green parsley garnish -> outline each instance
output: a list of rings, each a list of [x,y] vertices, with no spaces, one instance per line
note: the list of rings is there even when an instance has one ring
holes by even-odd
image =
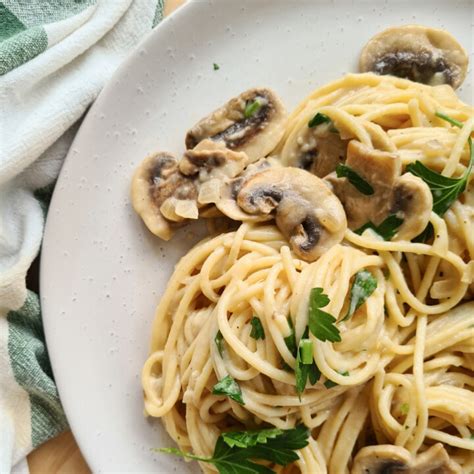
[[[468,141],[470,152],[470,159],[469,164],[464,174],[459,178],[452,178],[444,176],[428,168],[419,161],[411,163],[407,166],[406,170],[419,177],[425,181],[430,188],[433,198],[433,211],[441,217],[465,190],[474,164],[474,145],[470,136]],[[438,112],[435,115],[457,127],[462,128],[462,123],[444,114]]]
[[[327,115],[317,112],[314,116],[308,123],[308,128],[313,128],[324,123],[331,123],[331,119]]]
[[[268,439],[273,439],[282,434],[283,430],[276,428],[269,429],[264,429],[260,430],[239,432],[225,432],[221,434],[222,437],[226,444],[231,447],[246,448],[254,446],[258,444],[265,444]]]
[[[254,316],[251,321],[252,328],[251,331],[250,336],[256,340],[260,339],[264,340],[265,338],[265,334],[263,326],[259,318],[255,316]]]
[[[311,364],[313,360],[313,344],[311,340],[309,339],[301,339],[299,345],[301,360],[302,364]]]
[[[223,357],[224,343],[224,339],[222,334],[220,330],[218,330],[214,339],[217,349],[221,357]]]
[[[461,122],[447,115],[440,112],[436,112],[435,115],[445,121],[446,121],[456,127],[461,128],[462,128],[464,124]]]
[[[299,397],[304,390],[308,379],[313,386],[319,379],[321,374],[313,359],[313,346],[312,342],[308,337],[308,329],[307,327],[299,344],[298,354],[297,355],[295,369],[296,391]]]
[[[220,67],[217,63],[213,63],[213,70],[216,71],[220,69]]]
[[[307,367],[303,364],[301,354],[301,341],[298,347],[298,352],[296,357],[295,372],[295,384],[296,392],[301,400],[300,394],[304,391],[306,384],[308,374],[307,371]]]
[[[409,411],[409,404],[407,403],[402,403],[400,407],[400,411],[402,415],[407,415]]]
[[[287,319],[290,329],[290,335],[284,338],[285,343],[288,349],[293,356],[296,357],[297,347],[296,342],[296,338],[293,324],[292,320],[290,316],[289,315]]]
[[[350,301],[347,313],[342,321],[349,319],[362,304],[367,300],[377,287],[377,279],[372,274],[372,273],[364,269],[356,273],[350,292]]]
[[[330,388],[334,387],[338,385],[337,383],[329,379],[324,382],[324,386],[329,389]],[[343,371],[345,372],[341,372],[339,373],[343,376],[349,376],[349,372],[347,371]]]
[[[306,385],[306,381],[309,379],[311,384],[314,385],[319,379],[321,374],[313,359],[312,352],[312,342],[309,338],[309,329],[307,327],[299,344],[297,347],[294,329],[291,317],[288,317],[288,324],[291,331],[290,335],[284,338],[287,347],[296,359],[295,369],[296,391],[299,396],[303,392]],[[285,361],[282,361],[282,368],[291,373],[293,370]]]
[[[321,375],[321,373],[314,360],[313,360],[312,364],[309,366],[308,373],[308,377],[311,384],[312,385],[316,384],[319,379]]]
[[[372,186],[355,171],[350,167],[344,164],[338,164],[336,168],[336,173],[338,178],[346,177],[351,184],[360,192],[365,195],[374,195],[374,190]]]
[[[212,391],[213,395],[225,395],[243,406],[245,404],[242,397],[242,392],[237,382],[229,375],[228,375],[215,384]]]
[[[328,380],[325,381],[324,384],[325,387],[328,388],[328,389],[338,385],[335,381],[334,383],[333,381],[328,379]]]
[[[212,458],[206,458],[183,452],[175,448],[163,448],[156,451],[172,454],[191,459],[209,463],[214,465],[220,474],[271,474],[275,472],[271,469],[253,461],[268,461],[278,465],[285,466],[300,459],[296,451],[308,445],[309,429],[303,425],[299,425],[294,428],[286,430],[276,429],[267,429],[255,431],[231,432],[222,433],[217,440]]]
[[[425,229],[418,235],[411,240],[411,242],[416,243],[424,243],[428,241],[432,236],[433,238],[434,230],[433,225],[429,222]]]
[[[322,288],[313,288],[310,293],[309,310],[309,328],[312,334],[321,341],[340,342],[341,338],[339,330],[335,325],[336,319],[330,314],[325,312],[320,309],[328,305],[330,301],[327,295],[324,294]]]
[[[261,102],[257,97],[254,101],[248,102],[246,104],[244,111],[244,117],[247,119],[251,117],[257,113],[259,111],[263,104]]]
[[[386,241],[390,240],[396,233],[403,222],[403,219],[400,218],[393,214],[387,217],[378,227],[370,221],[354,231],[356,233],[360,235],[367,229],[371,229],[379,235]]]

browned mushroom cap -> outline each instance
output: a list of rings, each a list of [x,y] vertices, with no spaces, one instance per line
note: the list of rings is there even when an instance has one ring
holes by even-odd
[[[325,178],[330,183],[335,193],[342,202],[347,216],[349,228],[357,229],[369,222],[378,225],[390,215],[394,214],[403,220],[394,238],[398,240],[409,240],[418,235],[424,230],[430,218],[432,207],[432,194],[424,181],[409,173],[401,174],[401,160],[397,154],[371,149],[357,141],[353,140],[349,143],[346,164],[373,187],[374,192],[371,196],[363,194],[345,178],[338,178],[334,172]]]
[[[468,57],[465,50],[451,34],[444,30],[415,25],[388,28],[373,37],[363,49],[360,59],[360,71],[365,72],[371,72],[384,75],[388,74],[431,85],[448,84],[456,89],[461,85],[465,77],[468,65]]]
[[[348,141],[342,139],[332,123],[324,123],[311,128],[306,123],[290,135],[283,148],[281,154],[281,160],[283,165],[301,168],[306,170],[317,176],[322,178],[335,170],[338,164],[345,161],[347,145]]]
[[[246,152],[251,162],[268,155],[275,147],[283,135],[287,119],[287,114],[281,101],[273,91],[263,88],[249,90],[234,98],[208,116],[199,121],[186,135],[186,147],[190,149],[195,147],[198,143],[207,138],[219,143],[232,150]]]
[[[161,152],[146,158],[140,165],[135,172],[132,182],[131,194],[133,207],[143,220],[152,233],[165,240],[169,240],[172,236],[174,227],[170,220],[179,221],[196,214],[193,205],[197,196],[197,188],[191,179],[179,173],[177,159],[170,154]]]
[[[242,210],[250,214],[261,215],[265,216],[274,213],[277,226],[288,240],[295,254],[306,261],[314,261],[324,252],[341,241],[347,226],[345,214],[340,202],[322,180],[308,172],[297,168],[282,167],[267,170],[257,173],[245,182],[238,194],[237,201]]]
[[[461,474],[462,470],[458,464],[449,458],[448,454],[440,442],[414,458],[408,450],[402,447],[393,445],[387,445],[367,446],[361,449],[354,458],[351,474],[457,474]]]

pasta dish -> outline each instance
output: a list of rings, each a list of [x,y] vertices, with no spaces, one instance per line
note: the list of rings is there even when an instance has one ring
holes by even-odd
[[[377,49],[369,42],[361,57],[361,73],[349,74],[315,90],[288,115],[276,93],[266,88],[249,89],[208,115],[187,132],[185,154],[179,160],[166,151],[149,156],[138,167],[132,183],[132,200],[136,210],[153,233],[167,241],[182,224],[200,218],[207,219],[210,235],[180,259],[157,308],[152,331],[150,355],[142,371],[146,415],[160,418],[177,447],[164,450],[198,461],[203,472],[238,473],[473,473],[474,465],[474,182],[471,178],[474,159],[474,108],[461,102],[454,90],[462,82],[467,64],[447,46],[449,33],[410,26],[403,38],[423,33],[444,55],[441,60],[407,70],[405,56],[383,48],[388,34],[392,48],[398,40],[393,31],[377,37]],[[432,31],[446,40],[436,43]]]

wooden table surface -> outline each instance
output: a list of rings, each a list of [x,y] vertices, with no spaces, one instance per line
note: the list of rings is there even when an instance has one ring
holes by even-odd
[[[78,447],[71,432],[68,431],[47,442],[32,452],[28,457],[28,462],[31,474],[64,474],[68,473],[75,474],[88,474],[91,472],[80,452]],[[165,0],[165,16],[169,14],[186,0]]]

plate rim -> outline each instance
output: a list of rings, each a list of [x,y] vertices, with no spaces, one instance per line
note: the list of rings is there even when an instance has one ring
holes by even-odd
[[[44,254],[44,248],[49,246],[51,227],[50,211],[54,208],[55,202],[58,198],[60,185],[65,175],[66,164],[73,159],[75,147],[87,122],[101,107],[106,98],[114,91],[115,81],[119,78],[129,69],[131,64],[139,54],[140,49],[155,41],[157,36],[168,35],[166,29],[172,27],[173,22],[189,15],[200,4],[212,3],[208,0],[200,2],[196,0],[187,0],[167,16],[155,27],[138,41],[126,55],[106,82],[90,106],[82,120],[70,145],[55,183],[44,224],[43,235],[39,254],[40,258],[39,273],[39,294],[44,336],[53,377],[61,405],[63,409],[71,432],[87,465],[92,472],[100,471],[91,457],[81,437],[76,435],[75,423],[71,421],[68,415],[70,411],[70,403],[61,397],[62,384],[56,376],[56,357],[51,357],[49,347],[54,346],[51,342],[54,338],[52,335],[53,317],[46,316],[43,288],[46,280],[47,266],[46,259],[42,258]]]

